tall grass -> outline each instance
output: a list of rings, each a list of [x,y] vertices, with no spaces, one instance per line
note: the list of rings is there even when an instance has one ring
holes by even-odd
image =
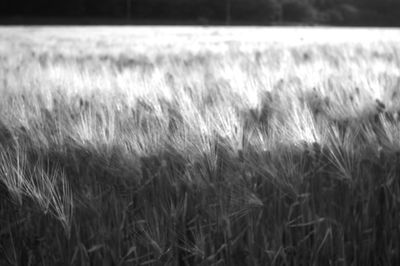
[[[397,43],[384,39],[363,44],[313,44],[297,45],[286,43],[279,45],[241,42],[195,43],[195,47],[168,46],[168,43],[156,44],[143,37],[148,49],[138,46],[141,42],[116,32],[113,40],[101,38],[101,28],[86,37],[37,29],[30,35],[22,29],[2,30],[0,49],[0,264],[26,265],[395,265],[399,263],[400,184],[399,179],[399,60]]]

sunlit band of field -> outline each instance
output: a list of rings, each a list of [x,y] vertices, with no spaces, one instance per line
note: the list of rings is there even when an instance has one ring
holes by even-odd
[[[0,32],[0,239],[0,262],[16,265],[100,265],[202,265],[396,265],[400,260],[400,30],[377,29],[295,28],[151,27],[1,27]]]

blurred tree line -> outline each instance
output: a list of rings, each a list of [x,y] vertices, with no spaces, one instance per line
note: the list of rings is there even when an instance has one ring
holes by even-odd
[[[144,21],[148,23],[164,23],[213,24],[296,24],[316,24],[360,26],[400,26],[400,0],[394,0],[79,0],[61,1],[57,0],[0,0],[0,17],[4,19],[25,19],[29,18],[56,19],[66,19],[72,23],[78,19],[87,18],[102,20],[114,20],[126,23],[139,23]]]

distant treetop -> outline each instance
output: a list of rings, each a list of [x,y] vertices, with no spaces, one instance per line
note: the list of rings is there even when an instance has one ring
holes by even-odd
[[[51,24],[53,22],[62,21],[68,24],[95,23],[160,24],[196,24],[263,25],[280,24],[284,25],[291,24],[314,24],[352,26],[400,26],[400,1],[394,0],[223,0],[219,1],[211,0],[73,0],[65,1],[43,0],[0,0],[0,23],[15,22],[26,23],[40,21]]]

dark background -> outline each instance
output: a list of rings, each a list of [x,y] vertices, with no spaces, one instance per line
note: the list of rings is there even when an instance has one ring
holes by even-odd
[[[156,24],[175,25],[179,24],[196,25],[324,25],[351,26],[400,26],[400,0],[0,0],[0,24],[140,24],[149,25]]]

